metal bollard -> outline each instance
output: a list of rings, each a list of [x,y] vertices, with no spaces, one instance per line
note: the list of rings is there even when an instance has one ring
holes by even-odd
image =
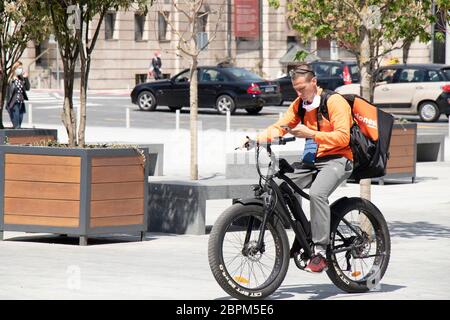
[[[130,109],[128,108],[126,108],[126,128],[130,128]]]
[[[230,132],[231,122],[231,115],[230,111],[227,111],[226,114],[226,132],[228,133]]]
[[[31,129],[32,125],[32,121],[33,123],[32,116],[32,105],[31,102],[28,106],[28,125]]]
[[[180,110],[176,110],[176,131],[179,131],[180,123]]]

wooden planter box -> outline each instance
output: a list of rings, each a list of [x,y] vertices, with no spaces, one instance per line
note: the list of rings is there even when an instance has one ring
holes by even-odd
[[[144,165],[143,156],[133,149],[86,149],[46,147],[18,146],[0,145],[0,231],[0,237],[4,231],[15,231],[66,234],[72,234],[80,237],[80,245],[86,245],[88,236],[99,234],[122,233],[140,233],[142,238],[147,228],[148,165]],[[149,155],[147,149],[141,149],[147,160]]]
[[[22,129],[0,129],[0,145],[7,144],[15,145],[20,144],[36,143],[42,141],[57,141],[57,129],[49,129],[27,128]]]
[[[416,176],[417,142],[417,124],[413,123],[409,123],[407,124],[394,124],[389,150],[390,156],[387,164],[386,175],[378,180],[380,184],[384,183],[384,180],[388,179],[405,178],[411,178],[413,184]]]

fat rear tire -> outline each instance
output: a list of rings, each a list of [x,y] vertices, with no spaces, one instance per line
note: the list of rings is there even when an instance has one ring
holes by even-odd
[[[346,292],[351,293],[362,293],[367,292],[376,286],[384,275],[389,264],[391,244],[389,232],[387,224],[382,214],[375,205],[373,205],[370,201],[359,198],[350,198],[337,209],[332,211],[331,234],[331,246],[327,252],[327,258],[329,265],[327,272],[328,277],[337,287]],[[339,266],[339,260],[336,256],[331,254],[331,251],[335,245],[334,238],[337,237],[337,230],[342,218],[352,211],[360,211],[365,213],[375,231],[375,235],[377,239],[377,246],[380,245],[380,250],[385,254],[377,258],[379,262],[374,270],[376,271],[372,275],[357,281],[348,277]],[[378,254],[378,246],[377,251]]]

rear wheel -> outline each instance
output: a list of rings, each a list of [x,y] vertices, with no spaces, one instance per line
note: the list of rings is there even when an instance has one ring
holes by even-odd
[[[387,268],[390,257],[390,238],[387,224],[381,212],[369,201],[359,198],[350,198],[339,209],[332,212],[331,239],[330,247],[327,251],[327,258],[329,262],[329,266],[327,274],[333,283],[342,290],[351,293],[359,293],[366,292],[377,287]]]
[[[228,294],[239,299],[260,299],[268,296],[278,289],[285,277],[289,263],[289,242],[281,221],[277,216],[272,217],[267,223],[263,241],[265,250],[257,250],[257,245],[261,223],[263,219],[263,207],[256,205],[243,205],[238,202],[223,212],[214,225],[209,238],[208,249],[208,255],[210,267],[217,282]]]
[[[427,122],[434,122],[438,120],[440,116],[440,111],[436,103],[435,103],[431,101],[427,101],[422,103],[421,103],[419,107],[419,115],[422,121]]]
[[[263,108],[264,107],[258,107],[254,108],[247,108],[244,110],[248,111],[246,112],[252,115],[255,115],[259,113]]]
[[[232,97],[228,95],[222,95],[217,98],[216,103],[216,110],[217,110],[219,114],[225,115],[228,111],[232,114],[235,112],[236,108],[235,103]]]
[[[138,105],[141,110],[146,111],[153,111],[156,109],[157,105],[155,96],[149,91],[142,91],[138,96]]]

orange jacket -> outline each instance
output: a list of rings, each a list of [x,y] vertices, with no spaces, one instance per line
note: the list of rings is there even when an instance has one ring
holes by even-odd
[[[314,139],[318,146],[317,159],[329,155],[340,155],[348,159],[353,160],[352,152],[349,145],[350,139],[350,130],[353,120],[350,106],[346,100],[338,94],[334,94],[328,98],[327,105],[328,109],[329,121],[323,116],[320,125],[320,131],[318,131],[317,122],[317,108],[309,112],[305,112],[304,121],[306,126],[311,129],[317,131],[315,135]],[[261,142],[271,141],[274,138],[284,136],[288,131],[280,127],[287,126],[294,128],[302,121],[298,111],[302,104],[301,98],[297,98],[290,106],[282,118],[258,135],[257,140]],[[323,91],[319,89],[318,94]]]

